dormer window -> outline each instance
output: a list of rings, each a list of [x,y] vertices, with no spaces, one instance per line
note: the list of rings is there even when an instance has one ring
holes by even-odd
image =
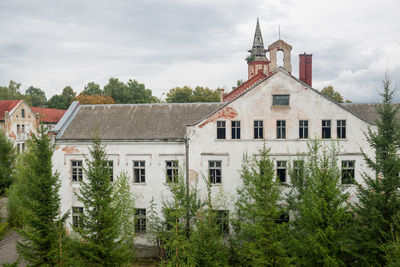
[[[272,105],[275,106],[289,106],[289,95],[273,95],[273,101]]]

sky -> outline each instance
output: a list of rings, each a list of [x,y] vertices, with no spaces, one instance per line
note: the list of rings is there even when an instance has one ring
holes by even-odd
[[[245,60],[251,47],[257,18],[259,18],[265,47],[279,39],[278,30],[280,26],[281,39],[292,45],[292,75],[298,78],[298,54],[305,52],[313,54],[313,88],[320,89],[330,84],[346,98],[358,103],[377,102],[384,77],[387,72],[396,90],[395,99],[400,102],[400,0],[371,1],[337,0],[277,0],[273,1],[251,0],[107,0],[67,0],[0,0],[0,85],[7,85],[11,79],[22,84],[22,92],[32,85],[45,91],[47,98],[62,91],[65,86],[71,85],[79,94],[87,83],[93,81],[104,87],[110,77],[116,77],[123,81],[135,79],[153,91],[153,96],[162,97],[172,88],[178,86],[206,86],[213,89],[223,87],[228,91],[241,79],[247,80],[247,64]]]

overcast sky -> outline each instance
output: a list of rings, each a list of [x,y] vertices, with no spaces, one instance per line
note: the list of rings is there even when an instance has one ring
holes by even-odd
[[[22,83],[23,90],[32,85],[45,91],[48,98],[55,94],[60,94],[65,85],[70,85],[79,93],[87,82],[93,81],[103,86],[111,76],[125,81],[135,79],[144,84],[158,97],[174,86],[207,86],[211,88],[224,87],[230,91],[238,79],[247,79],[247,65],[245,59],[252,44],[257,17],[259,16],[265,47],[278,39],[278,28],[280,24],[282,39],[293,46],[292,55],[293,76],[298,77],[298,53],[313,53],[313,87],[319,89],[330,84],[347,99],[357,102],[376,102],[386,69],[400,92],[400,0],[363,1],[315,0],[306,1],[284,0],[280,1],[242,0],[147,0],[115,1],[89,0],[79,1],[35,0],[0,0],[0,85],[7,85],[10,79]],[[396,98],[400,100],[398,92]]]

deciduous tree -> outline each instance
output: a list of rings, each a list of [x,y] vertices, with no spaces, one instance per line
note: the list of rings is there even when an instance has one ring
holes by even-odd
[[[15,165],[16,154],[14,149],[13,144],[6,136],[3,130],[1,128],[0,130],[0,195],[2,195],[5,191],[10,186],[13,181],[13,173]]]

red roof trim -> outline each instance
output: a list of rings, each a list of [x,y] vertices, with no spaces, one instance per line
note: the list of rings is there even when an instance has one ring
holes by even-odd
[[[4,116],[6,111],[10,112],[21,100],[4,100],[0,101],[0,120],[4,120]]]
[[[267,75],[261,72],[260,72],[254,76],[232,91],[225,95],[224,94],[223,101],[226,102],[231,100],[234,98],[245,91],[246,90],[259,81],[267,77]]]

